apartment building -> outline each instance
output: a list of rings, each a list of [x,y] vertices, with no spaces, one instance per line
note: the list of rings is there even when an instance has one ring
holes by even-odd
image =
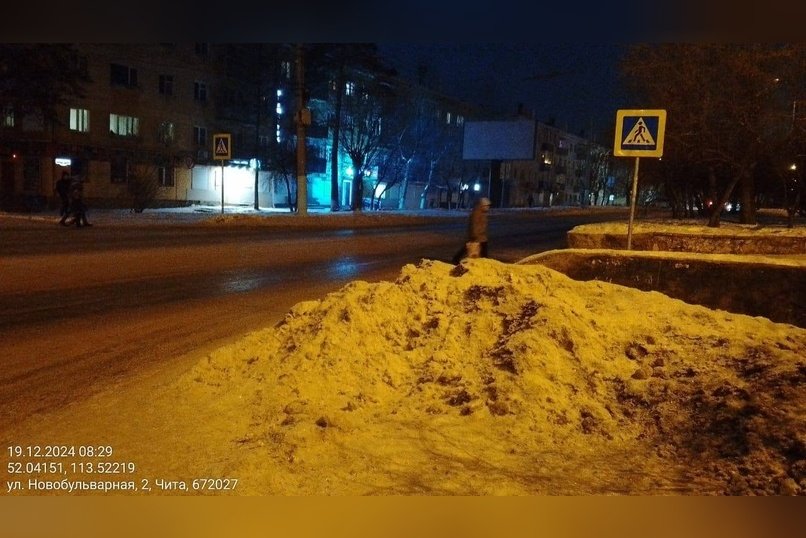
[[[260,207],[284,207],[295,194],[295,162],[287,159],[296,144],[294,46],[277,44],[147,43],[143,44],[76,44],[73,61],[86,78],[83,95],[56,106],[57,121],[49,122],[30,114],[19,116],[11,109],[4,110],[0,128],[0,202],[4,209],[41,209],[43,204],[55,207],[54,184],[66,172],[85,181],[84,194],[91,207],[137,207],[137,196],[148,198],[148,207],[205,203],[224,204],[253,204],[257,196]],[[336,95],[341,91],[343,100],[359,102],[381,87],[384,94],[383,117],[378,117],[379,146],[361,170],[364,202],[383,209],[453,207],[464,204],[473,192],[483,192],[488,170],[478,163],[461,162],[462,124],[479,113],[459,101],[397,77],[394,72],[353,66],[344,73],[339,88],[334,71],[326,66],[309,66],[305,96],[311,120],[306,130],[308,193],[309,205],[330,206],[331,198]],[[342,143],[336,156],[339,206],[352,207],[356,174],[350,154]],[[232,158],[224,162],[214,159],[212,144],[215,133],[230,134]],[[342,132],[351,124],[349,108],[341,116]]]
[[[29,115],[16,122],[12,110],[0,130],[0,138],[4,151],[2,169],[3,198],[7,207],[24,205],[39,197],[52,197],[53,186],[64,171],[85,181],[85,195],[91,205],[127,207],[138,188],[152,188],[153,204],[166,205],[220,201],[221,168],[211,157],[212,134],[219,132],[232,133],[233,158],[225,171],[226,203],[249,203],[254,197],[255,163],[250,164],[258,139],[266,141],[275,128],[267,122],[257,134],[255,85],[231,67],[244,52],[202,43],[161,43],[157,44],[76,44],[76,60],[88,79],[84,86],[85,95],[57,107],[57,122],[47,123]],[[266,172],[259,171],[261,204],[272,203]],[[252,114],[244,114],[249,98]]]
[[[607,149],[600,145],[583,137],[567,132],[552,124],[537,121],[535,141],[535,159],[528,161],[507,161],[502,164],[501,171],[504,193],[504,205],[511,207],[568,205],[591,205],[591,191],[595,182],[590,181],[593,175],[601,172],[597,168],[600,156],[607,154]]]

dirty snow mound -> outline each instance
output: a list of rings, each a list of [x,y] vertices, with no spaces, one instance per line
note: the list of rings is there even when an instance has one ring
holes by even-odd
[[[183,382],[211,391],[211,397],[237,398],[250,421],[242,436],[232,441],[240,471],[266,483],[266,493],[402,493],[507,494],[683,491],[691,493],[802,493],[806,487],[806,438],[803,383],[806,372],[806,331],[791,326],[691,305],[661,295],[598,282],[577,282],[540,265],[511,265],[479,258],[456,266],[430,261],[405,267],[395,282],[354,282],[321,300],[298,303],[278,326],[255,334],[239,347],[222,349],[198,365]]]

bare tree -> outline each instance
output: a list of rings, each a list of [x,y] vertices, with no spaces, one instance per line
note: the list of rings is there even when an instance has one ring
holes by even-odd
[[[343,105],[340,136],[341,146],[350,158],[354,172],[353,183],[352,211],[359,211],[363,210],[364,188],[364,179],[368,168],[376,164],[376,159],[383,147],[383,131],[382,120],[385,114],[384,100],[388,97],[380,86],[372,81],[363,86],[356,84],[345,97]]]
[[[439,133],[438,121],[434,104],[418,92],[399,107],[395,116],[401,122],[396,143],[399,157],[403,165],[401,189],[401,194],[398,205],[398,209],[404,209],[410,182],[416,161],[425,158],[428,148],[436,144]]]
[[[326,96],[330,111],[328,115],[331,140],[331,164],[330,168],[331,184],[331,211],[337,211],[340,207],[339,186],[342,122],[345,116],[343,112],[344,102],[350,87],[355,84],[353,77],[365,70],[372,72],[383,71],[378,60],[376,45],[367,43],[323,43],[308,46],[308,70],[310,74],[309,86],[313,95]]]
[[[86,92],[84,85],[90,81],[85,60],[74,46],[63,44],[0,44],[0,110],[10,109],[19,118],[34,114],[40,115],[45,122],[59,122],[58,109],[68,103],[71,99],[84,97]]]
[[[667,108],[669,119],[666,132],[666,147],[672,151],[663,160],[685,159],[701,169],[710,171],[707,176],[718,191],[708,225],[718,226],[723,208],[733,195],[736,187],[740,187],[742,219],[745,223],[755,223],[754,182],[754,169],[766,153],[780,151],[786,138],[785,119],[795,82],[802,81],[804,50],[803,45],[653,44],[632,47],[623,65],[625,73],[648,107]]]
[[[377,174],[374,182],[370,199],[370,208],[381,209],[381,200],[385,194],[393,187],[399,184],[402,178],[402,164],[397,152],[396,148],[393,146],[379,151],[376,161],[376,168]]]
[[[589,155],[589,163],[590,161],[588,180],[588,186],[593,197],[592,206],[600,205],[600,195],[604,206],[604,194],[608,178],[608,174],[610,169],[611,152],[600,147],[594,147]]]
[[[297,207],[296,202],[297,193],[296,184],[296,147],[294,139],[289,136],[284,136],[281,142],[273,144],[272,149],[267,155],[267,166],[271,173],[277,178],[281,179],[282,183],[285,187],[285,193],[290,212],[295,212]],[[275,193],[279,187],[280,183],[274,182]]]

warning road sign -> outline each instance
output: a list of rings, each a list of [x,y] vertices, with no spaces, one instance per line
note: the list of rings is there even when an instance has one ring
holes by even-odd
[[[231,159],[231,134],[213,134],[213,158],[216,160],[227,160]]]
[[[618,110],[617,113],[614,152],[614,156],[662,157],[666,117],[666,111],[661,109],[654,110],[642,109],[635,110]]]

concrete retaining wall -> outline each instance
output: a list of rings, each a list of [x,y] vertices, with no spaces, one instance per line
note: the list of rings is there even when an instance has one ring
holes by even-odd
[[[754,316],[762,316],[777,322],[787,323],[806,328],[806,270],[797,264],[751,263],[744,260],[724,260],[725,256],[690,255],[682,252],[679,256],[648,252],[568,249],[551,251],[529,257],[518,263],[541,264],[561,272],[576,280],[599,280],[627,286],[646,291],[654,290],[689,303]]]
[[[802,237],[768,235],[759,237],[736,235],[717,235],[713,236],[703,235],[668,234],[660,233],[642,234],[633,234],[632,243],[633,250],[714,253],[745,254],[783,254],[806,253],[806,240]],[[567,235],[569,249],[626,249],[627,234],[594,234],[571,231]]]

